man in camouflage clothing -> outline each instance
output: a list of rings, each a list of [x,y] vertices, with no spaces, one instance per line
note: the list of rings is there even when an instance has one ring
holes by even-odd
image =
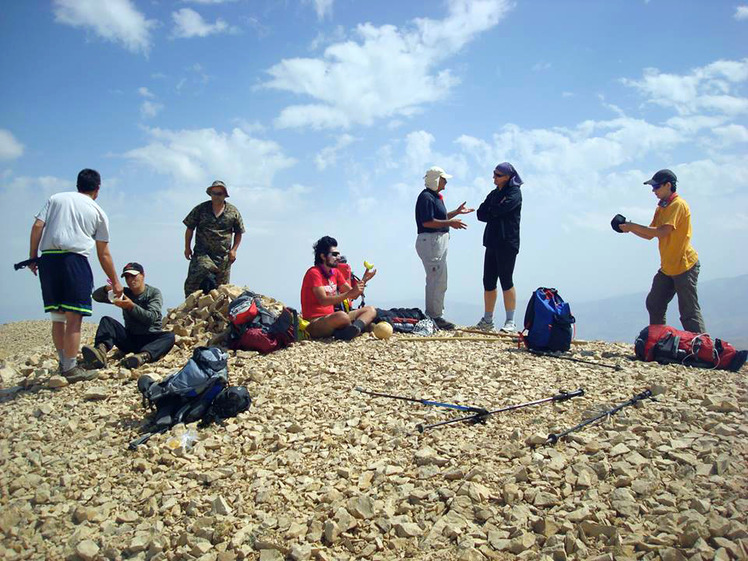
[[[242,218],[237,208],[224,200],[229,196],[226,185],[221,181],[215,181],[206,191],[211,199],[194,207],[183,222],[186,226],[184,255],[190,262],[187,278],[184,285],[185,297],[198,290],[209,275],[214,275],[216,287],[230,282],[230,266],[236,259],[236,253],[245,230]],[[191,246],[194,231],[197,230],[194,251]]]

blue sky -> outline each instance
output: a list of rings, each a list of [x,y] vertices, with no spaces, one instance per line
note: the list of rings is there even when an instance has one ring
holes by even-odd
[[[679,176],[679,191],[691,206],[702,281],[748,273],[745,249],[748,238],[748,48],[748,5],[725,1],[418,1],[400,2],[216,0],[56,0],[6,3],[0,26],[0,70],[5,77],[0,96],[0,233],[4,237],[0,322],[43,317],[38,283],[26,272],[13,273],[9,263],[26,258],[32,218],[51,193],[74,188],[75,175],[83,166],[98,169],[104,177],[99,202],[111,217],[111,249],[118,268],[132,259],[144,264],[148,282],[162,289],[168,306],[179,304],[185,272],[182,219],[194,205],[206,199],[204,188],[216,178],[226,181],[248,227],[231,280],[298,306],[301,278],[312,260],[311,243],[322,235],[334,235],[359,272],[365,258],[380,269],[367,291],[367,303],[407,302],[423,307],[423,271],[415,250],[413,208],[426,168],[438,164],[454,176],[444,194],[449,209],[465,200],[476,208],[492,187],[491,170],[500,161],[511,161],[525,179],[521,248],[515,275],[521,306],[536,286],[556,286],[570,302],[647,290],[658,265],[657,243],[612,233],[608,221],[618,211],[640,224],[650,221],[656,199],[642,182],[665,166]],[[448,306],[482,302],[482,225],[470,214],[468,230],[454,232],[450,240]],[[103,274],[94,262],[96,283],[104,283]]]

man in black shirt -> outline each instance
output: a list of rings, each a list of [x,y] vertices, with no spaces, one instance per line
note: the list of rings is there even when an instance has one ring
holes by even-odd
[[[475,212],[473,208],[465,208],[465,201],[455,210],[447,212],[441,193],[445,189],[448,179],[452,177],[439,167],[431,167],[424,176],[425,188],[419,195],[415,209],[415,216],[418,234],[416,242],[416,250],[423,263],[426,275],[425,301],[426,305],[425,314],[432,318],[438,329],[453,330],[455,325],[443,318],[444,298],[447,288],[447,254],[449,235],[449,228],[466,229],[467,225],[460,219],[454,216]]]
[[[82,355],[91,368],[104,368],[107,364],[107,353],[114,346],[124,353],[135,353],[123,360],[123,366],[134,369],[148,362],[155,362],[167,354],[175,344],[174,333],[162,331],[162,296],[160,290],[145,283],[144,270],[141,264],[133,262],[126,265],[121,276],[125,278],[127,286],[121,298],[111,298],[108,286],[103,286],[94,291],[92,298],[98,302],[111,303],[122,309],[125,326],[109,316],[103,317],[97,329],[94,346],[83,346]]]

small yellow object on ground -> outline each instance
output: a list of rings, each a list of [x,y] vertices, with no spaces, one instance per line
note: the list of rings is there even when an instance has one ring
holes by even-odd
[[[379,339],[389,339],[393,333],[393,329],[392,325],[385,321],[383,321],[374,325],[373,331],[374,335]]]

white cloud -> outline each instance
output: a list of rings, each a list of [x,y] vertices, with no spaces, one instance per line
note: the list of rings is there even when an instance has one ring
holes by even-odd
[[[160,103],[148,100],[142,102],[140,108],[141,116],[144,118],[152,118],[156,116],[159,112],[163,110],[164,105]]]
[[[42,199],[46,199],[53,194],[64,191],[75,189],[75,181],[64,179],[52,176],[41,176],[37,177],[23,176],[11,176],[5,181],[0,182],[3,191],[14,194],[16,201],[20,200],[22,192],[24,200],[31,192],[38,193]]]
[[[737,193],[745,193],[748,188],[748,157],[741,155],[731,155],[727,154],[675,165],[671,167],[678,177],[679,192],[681,186],[687,186],[688,192],[708,196],[718,193],[722,195],[729,195]],[[719,210],[720,218],[714,222],[720,222],[728,213],[723,208]],[[730,207],[734,210],[740,210],[745,207],[741,205]]]
[[[332,11],[334,0],[307,0],[306,3],[310,3],[314,4],[315,10],[318,20],[321,20],[328,16],[332,14]]]
[[[150,168],[157,173],[172,176],[176,182],[193,185],[206,183],[219,176],[231,184],[257,187],[270,187],[276,172],[292,166],[296,160],[285,155],[281,147],[276,142],[254,138],[237,127],[227,134],[213,129],[171,130],[152,128],[147,130],[151,141],[146,145],[129,151],[123,155]]]
[[[435,136],[425,131],[421,130],[412,132],[406,135],[405,140],[404,165],[406,169],[414,173],[425,171],[427,168],[437,164],[432,162],[432,146],[435,140]]]
[[[16,159],[23,155],[25,146],[17,140],[11,132],[5,129],[0,129],[0,160],[11,160]]]
[[[506,125],[494,135],[492,144],[464,134],[455,141],[484,167],[493,167],[501,160],[519,161],[543,174],[567,174],[571,176],[589,177],[593,173],[612,169],[641,157],[666,150],[687,140],[673,128],[654,125],[638,119],[621,117],[608,121],[585,121],[570,129],[561,128],[549,129],[525,129],[513,124]],[[578,183],[571,188],[580,188]]]
[[[548,70],[552,67],[552,63],[548,62],[539,62],[535,64],[534,64],[532,68],[533,71],[538,72]]]
[[[328,33],[321,31],[319,31],[316,37],[311,42],[308,50],[315,51],[325,45],[346,40],[346,29],[341,25],[337,25],[332,32]]]
[[[684,116],[673,117],[667,120],[665,124],[687,134],[692,134],[704,129],[712,129],[726,122],[727,117],[721,116],[692,115],[683,117]]]
[[[250,135],[257,133],[264,133],[267,127],[258,121],[250,121],[246,119],[242,118],[235,118],[231,120],[237,127],[241,129],[246,133]]]
[[[727,144],[730,144],[744,142],[748,142],[748,128],[742,125],[734,124],[713,128],[714,135],[715,134]]]
[[[233,31],[229,25],[223,20],[219,18],[212,24],[205,21],[199,13],[189,8],[184,8],[172,13],[172,18],[175,24],[173,31],[173,36],[181,38],[204,37],[215,34]]]
[[[661,73],[657,68],[646,68],[642,80],[622,79],[623,84],[633,87],[648,98],[650,103],[674,109],[681,115],[691,115],[703,111],[734,115],[748,113],[748,99],[739,95],[736,86],[748,80],[748,58],[737,61],[720,60],[703,67],[696,68],[686,75]]]
[[[448,17],[442,20],[418,18],[407,28],[385,25],[378,27],[368,23],[357,26],[354,34],[360,39],[336,43],[326,48],[321,58],[296,58],[283,60],[268,70],[271,79],[262,86],[314,98],[314,103],[285,107],[276,120],[277,127],[345,128],[355,124],[371,125],[377,118],[413,115],[425,105],[443,99],[458,81],[448,69],[437,67],[443,60],[456,53],[479,34],[495,26],[510,7],[509,0],[450,0]]]
[[[156,96],[146,87],[138,87],[138,94],[145,99],[141,104],[140,109],[141,117],[145,119],[152,118],[154,117],[164,109],[164,105],[162,103],[155,101]]]
[[[90,29],[97,35],[108,41],[121,44],[131,52],[141,52],[147,54],[151,46],[151,30],[156,24],[155,20],[149,20],[140,12],[136,8],[131,0],[54,0],[55,21],[75,27]]]
[[[356,139],[352,135],[344,134],[339,137],[334,145],[325,147],[316,155],[314,159],[317,169],[321,171],[337,163],[338,152],[353,143]]]
[[[748,5],[741,5],[736,7],[736,11],[734,15],[734,19],[739,20],[744,20],[748,19]]]

